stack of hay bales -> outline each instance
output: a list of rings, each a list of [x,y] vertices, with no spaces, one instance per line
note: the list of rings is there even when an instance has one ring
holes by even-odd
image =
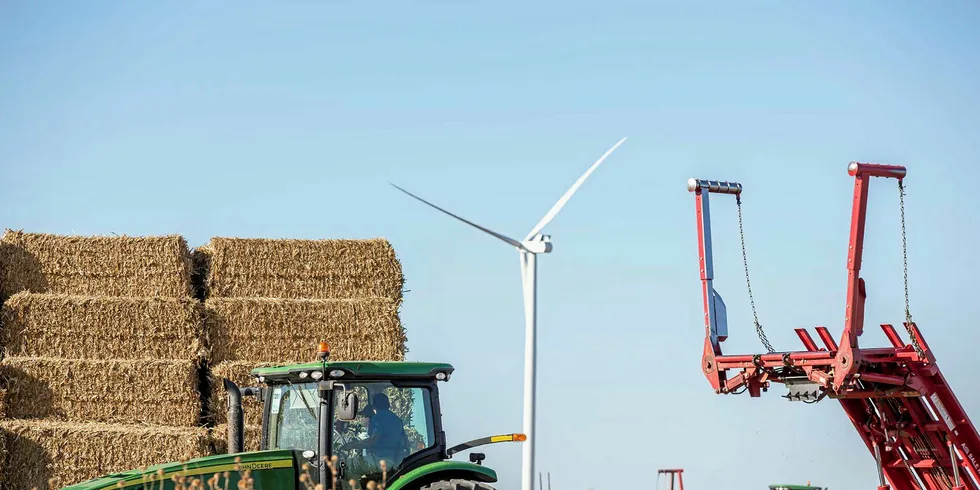
[[[152,237],[82,237],[12,232],[8,230],[0,240],[0,295],[4,301],[2,311],[0,389],[6,391],[1,400],[0,444],[7,452],[0,460],[0,487],[24,489],[67,485],[111,472],[205,455],[212,444],[207,430],[201,426],[202,412],[200,381],[208,344],[201,303],[192,296],[190,252],[180,236]]]
[[[213,344],[211,378],[213,393],[209,403],[217,438],[227,433],[227,399],[219,378],[226,377],[243,386],[255,384],[248,373],[257,366],[313,361],[318,342],[325,339],[331,347],[331,360],[403,360],[405,353],[405,333],[398,316],[404,281],[400,264],[390,243],[383,239],[351,240],[320,240],[213,238],[209,244],[197,250],[205,271],[206,323]],[[258,450],[262,407],[250,399],[244,401],[247,450]]]
[[[192,254],[182,237],[85,237],[7,232],[0,240],[0,421],[0,489],[63,486],[111,472],[223,452],[227,398],[218,380],[223,376],[248,386],[253,367],[312,361],[318,340],[327,340],[335,360],[403,360],[405,353],[405,334],[398,316],[404,279],[392,247],[386,240],[285,240],[216,238]],[[246,450],[258,450],[261,407],[246,399]]]

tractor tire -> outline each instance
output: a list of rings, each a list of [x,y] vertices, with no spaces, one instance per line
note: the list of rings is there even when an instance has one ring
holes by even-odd
[[[452,479],[448,480],[441,480],[430,483],[421,487],[420,490],[495,490],[495,488],[485,483],[471,480],[459,479]]]

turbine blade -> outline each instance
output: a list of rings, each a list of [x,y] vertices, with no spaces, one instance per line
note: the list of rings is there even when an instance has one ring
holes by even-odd
[[[628,138],[624,137],[605,153],[578,179],[530,232],[525,240],[528,240],[538,233],[552,220],[571,197],[597,167]]]
[[[521,250],[526,248],[518,241],[514,239],[498,233],[465,219],[421,198],[402,188],[392,183],[391,184],[392,186],[412,197],[446,214],[495,237]]]

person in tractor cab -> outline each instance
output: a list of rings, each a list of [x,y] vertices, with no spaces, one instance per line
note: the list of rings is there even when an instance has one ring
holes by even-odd
[[[341,450],[358,449],[367,449],[370,455],[379,461],[384,459],[389,469],[396,467],[407,454],[408,448],[407,439],[402,420],[390,410],[390,403],[388,397],[382,393],[376,393],[373,398],[371,404],[374,413],[368,417],[368,439],[350,441],[342,446]]]

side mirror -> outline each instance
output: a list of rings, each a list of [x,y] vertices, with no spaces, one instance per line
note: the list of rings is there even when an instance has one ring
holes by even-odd
[[[336,416],[338,420],[345,421],[353,421],[356,419],[358,411],[358,399],[356,394],[352,391],[345,391],[339,407],[338,407]]]

